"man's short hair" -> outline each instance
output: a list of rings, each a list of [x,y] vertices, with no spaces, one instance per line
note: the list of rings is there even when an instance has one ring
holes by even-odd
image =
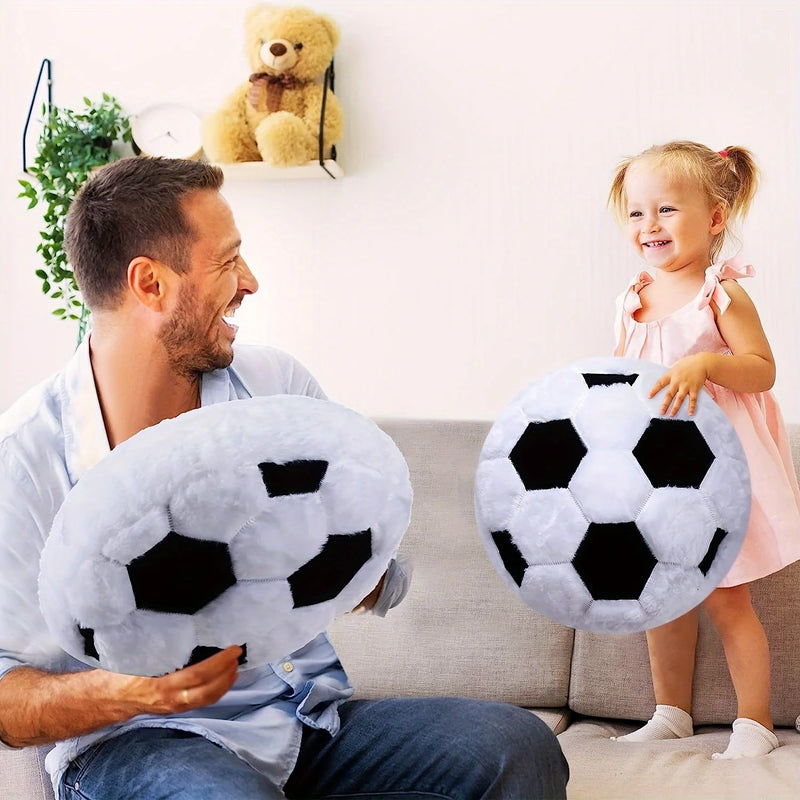
[[[218,190],[224,181],[220,168],[201,162],[176,159],[138,157],[123,159],[97,170],[85,183],[71,204],[67,215],[65,235],[66,253],[85,303],[92,310],[108,310],[119,303],[126,285],[128,264],[136,257],[150,257],[166,264],[178,274],[189,270],[191,246],[197,235],[186,218],[180,201],[190,192],[207,189]]]

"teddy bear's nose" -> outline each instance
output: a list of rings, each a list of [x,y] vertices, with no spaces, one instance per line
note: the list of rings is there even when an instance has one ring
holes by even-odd
[[[284,55],[288,51],[285,45],[279,42],[275,42],[270,45],[269,50],[271,54],[277,57]]]

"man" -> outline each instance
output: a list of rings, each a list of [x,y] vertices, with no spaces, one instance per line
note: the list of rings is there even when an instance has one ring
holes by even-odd
[[[25,395],[0,421],[0,742],[13,747],[57,742],[46,762],[60,799],[177,798],[211,800],[344,796],[375,797],[530,798],[564,796],[568,769],[554,736],[539,719],[513,706],[449,698],[348,701],[353,690],[325,634],[281,661],[237,675],[238,646],[232,646],[199,663],[159,678],[133,677],[85,667],[53,644],[37,606],[38,559],[53,518],[70,488],[111,449],[146,427],[203,405],[256,395],[288,393],[325,397],[311,375],[292,358],[271,348],[236,348],[232,316],[258,283],[240,254],[241,239],[230,209],[220,193],[221,171],[199,162],[140,158],[120,161],[103,169],[87,182],[69,210],[66,241],[69,258],[93,320],[93,331],[61,373]],[[405,572],[394,563],[364,605],[384,611],[404,595]]]

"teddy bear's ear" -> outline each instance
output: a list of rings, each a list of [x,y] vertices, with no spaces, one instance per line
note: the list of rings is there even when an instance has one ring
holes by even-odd
[[[262,4],[253,7],[245,14],[245,26],[249,27],[255,19],[268,14],[275,9],[275,6],[271,4]]]
[[[333,19],[324,15],[319,15],[319,20],[329,35],[333,48],[337,47],[339,43],[340,35],[338,26]]]

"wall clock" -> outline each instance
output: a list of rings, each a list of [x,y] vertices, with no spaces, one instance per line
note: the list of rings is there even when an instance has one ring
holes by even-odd
[[[131,120],[131,130],[135,148],[144,155],[177,158],[194,159],[200,156],[202,149],[201,118],[191,109],[180,104],[166,103],[151,106],[146,108]]]

